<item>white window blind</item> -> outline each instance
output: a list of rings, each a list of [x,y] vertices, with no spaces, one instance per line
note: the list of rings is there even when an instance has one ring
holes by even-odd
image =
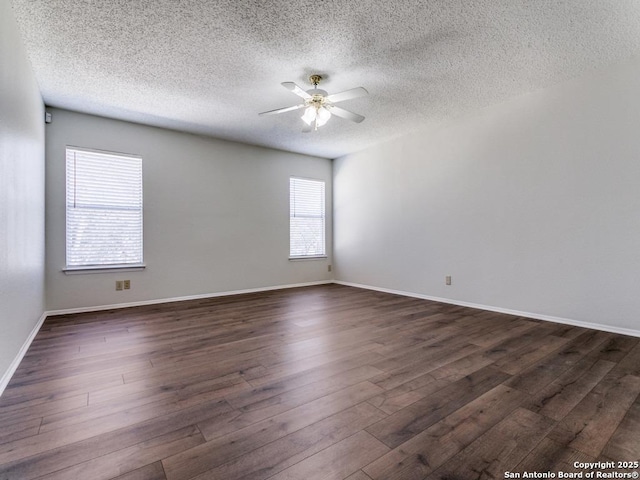
[[[66,149],[66,260],[68,268],[98,266],[126,266],[142,264],[143,258],[142,161],[140,157],[70,148]]]
[[[290,177],[290,257],[293,258],[321,256],[325,256],[325,183],[321,181]]]

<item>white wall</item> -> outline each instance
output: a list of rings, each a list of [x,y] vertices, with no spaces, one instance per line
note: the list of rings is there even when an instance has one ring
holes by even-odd
[[[640,61],[635,61],[498,105],[436,131],[416,133],[337,160],[334,166],[334,212],[336,280],[475,304],[634,330],[640,334],[640,87]],[[445,286],[445,275],[453,275],[453,285]]]
[[[289,261],[289,176],[302,176],[327,181],[327,212],[331,212],[331,160],[256,147],[55,109],[50,109],[54,122],[48,126],[46,143],[47,173],[47,310],[55,310],[126,303],[329,280],[333,275],[326,270],[331,258],[331,219],[329,215],[327,236],[329,258],[325,260]],[[62,271],[65,265],[65,145],[142,155],[143,159],[144,215],[144,258],[147,268],[141,272],[65,275]],[[131,279],[131,291],[115,292],[115,279]]]
[[[8,1],[0,1],[0,277],[0,394],[8,380],[19,352],[43,313],[44,307],[44,107]]]

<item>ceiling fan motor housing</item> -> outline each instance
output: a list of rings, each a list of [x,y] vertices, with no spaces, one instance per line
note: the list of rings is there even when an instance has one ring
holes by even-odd
[[[307,106],[313,106],[319,108],[328,103],[326,100],[327,92],[321,89],[311,89],[306,92],[312,97],[304,101]]]

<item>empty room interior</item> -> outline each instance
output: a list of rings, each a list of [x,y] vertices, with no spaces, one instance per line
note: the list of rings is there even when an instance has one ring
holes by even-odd
[[[639,478],[640,437],[640,2],[633,0],[493,0],[400,2],[329,0],[271,1],[173,1],[0,0],[0,480],[208,480],[385,480],[525,478]]]

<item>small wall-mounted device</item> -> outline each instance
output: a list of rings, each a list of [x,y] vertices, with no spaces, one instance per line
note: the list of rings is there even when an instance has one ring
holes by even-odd
[[[52,123],[52,117],[51,113],[47,112],[45,112],[45,123],[48,124]]]

